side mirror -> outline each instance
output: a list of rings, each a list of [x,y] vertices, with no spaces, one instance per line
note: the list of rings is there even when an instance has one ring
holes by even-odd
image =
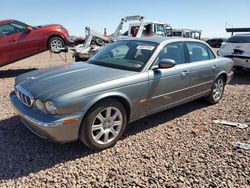
[[[28,33],[32,31],[34,29],[30,26],[27,26],[25,33]]]
[[[159,63],[158,64],[158,68],[162,69],[174,67],[176,64],[175,60],[171,59],[161,59]]]

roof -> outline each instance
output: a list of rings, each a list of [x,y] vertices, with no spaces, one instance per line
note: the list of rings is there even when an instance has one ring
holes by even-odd
[[[229,32],[250,32],[250,28],[226,28],[226,31]]]
[[[234,35],[235,36],[249,36],[250,34],[250,33],[243,33]]]
[[[0,20],[0,25],[2,25],[14,22],[16,20]]]
[[[219,40],[217,39],[221,40],[219,39],[225,40],[227,39],[222,37],[218,37],[216,38],[210,38],[207,40]]]
[[[171,42],[178,41],[190,41],[203,42],[203,41],[195,39],[190,38],[176,37],[165,37],[156,36],[152,37],[139,37],[141,38],[137,37],[139,38],[134,37],[122,39],[125,40],[133,40],[146,41],[150,42],[161,43],[167,41]]]
[[[173,32],[179,32],[183,31],[188,32],[202,32],[202,30],[192,29],[173,29]]]

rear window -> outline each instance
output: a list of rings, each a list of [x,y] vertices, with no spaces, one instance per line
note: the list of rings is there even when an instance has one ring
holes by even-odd
[[[250,35],[245,35],[247,36],[233,36],[226,40],[226,42],[231,43],[250,43]]]

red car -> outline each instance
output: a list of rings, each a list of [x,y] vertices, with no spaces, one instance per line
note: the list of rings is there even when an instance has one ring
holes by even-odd
[[[62,48],[68,40],[69,36],[67,29],[62,26],[57,24],[33,27],[19,21],[13,20],[5,20],[0,22],[0,67],[16,61],[36,54],[44,51],[48,49],[55,52],[58,48]]]

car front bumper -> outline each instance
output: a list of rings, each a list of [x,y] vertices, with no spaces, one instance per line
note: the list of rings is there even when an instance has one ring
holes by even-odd
[[[25,106],[17,97],[13,92],[10,96],[12,105],[26,127],[30,129],[33,133],[40,137],[44,139],[47,139],[55,142],[64,143],[74,141],[78,139],[78,134],[81,122],[82,116],[82,114],[76,114],[68,116],[54,116],[47,114],[44,113],[30,107]],[[73,120],[71,119],[78,120],[73,123],[69,124],[65,124],[65,120]]]

